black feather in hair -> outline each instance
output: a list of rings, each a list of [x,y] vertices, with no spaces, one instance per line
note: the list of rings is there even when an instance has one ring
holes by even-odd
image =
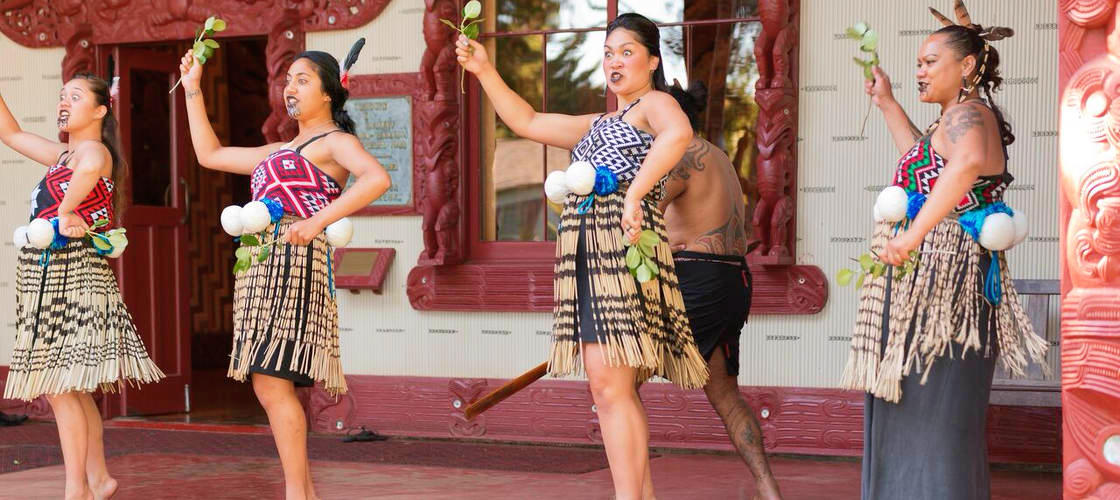
[[[358,39],[353,45],[344,61],[342,68],[342,72],[346,72],[357,62],[358,56],[365,44],[365,37]]]

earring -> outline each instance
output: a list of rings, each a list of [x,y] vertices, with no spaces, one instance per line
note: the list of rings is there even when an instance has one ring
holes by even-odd
[[[961,88],[958,98],[958,103],[964,102],[967,98],[975,89],[975,85],[970,84],[970,82],[964,77],[962,77]]]

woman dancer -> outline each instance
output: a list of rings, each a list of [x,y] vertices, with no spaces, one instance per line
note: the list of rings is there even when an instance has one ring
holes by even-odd
[[[1009,125],[990,98],[1001,83],[998,52],[988,43],[1012,35],[1011,29],[974,25],[960,0],[954,3],[959,25],[933,11],[946,26],[929,36],[919,50],[917,77],[920,101],[941,105],[942,115],[923,135],[912,123],[892,95],[889,77],[878,67],[866,88],[884,115],[901,157],[892,184],[928,197],[916,215],[903,223],[878,222],[872,247],[885,262],[895,267],[914,257],[919,261],[915,271],[895,280],[893,271],[861,288],[859,317],[842,386],[867,391],[862,489],[864,499],[895,498],[920,499],[980,499],[989,497],[989,472],[985,434],[986,412],[997,355],[1012,374],[1022,374],[1028,356],[1041,362],[1047,344],[1034,333],[1015,292],[1003,253],[986,250],[975,241],[975,222],[999,205],[1012,178],[1006,169],[1007,147],[1014,139]]]
[[[477,77],[499,116],[519,136],[572,151],[571,158],[609,169],[620,185],[614,192],[587,197],[570,194],[566,200],[558,236],[553,337],[549,368],[553,375],[576,373],[581,352],[599,419],[616,494],[619,499],[653,498],[648,455],[648,422],[634,385],[636,380],[656,373],[686,388],[701,388],[707,380],[706,363],[694,345],[677,282],[662,215],[657,206],[667,174],[681,158],[693,134],[688,119],[668,93],[660,58],[658,27],[648,19],[636,14],[622,14],[608,25],[602,69],[621,111],[611,115],[572,116],[537,112],[501,80],[481,44],[460,36],[456,51],[460,64]],[[643,228],[653,230],[659,237],[655,255],[661,274],[641,285],[631,276],[624,261],[623,241],[636,242]]]
[[[4,397],[29,401],[46,394],[58,427],[66,475],[65,499],[110,498],[118,486],[106,469],[101,414],[90,394],[99,388],[110,393],[122,382],[153,383],[165,376],[149,357],[123,301],[115,277],[104,256],[95,249],[86,231],[104,232],[122,216],[126,198],[116,195],[127,181],[127,170],[110,101],[110,89],[107,82],[93,75],[79,74],[65,84],[58,98],[57,121],[59,130],[68,134],[68,143],[61,144],[22,130],[0,97],[0,140],[19,153],[50,168],[33,193],[31,220],[57,218],[57,236],[52,247],[42,251],[27,245],[18,250],[16,318],[17,332]]]
[[[271,199],[283,206],[283,218],[268,227],[267,234],[277,234],[283,243],[275,247],[263,263],[256,263],[261,247],[251,247],[253,265],[237,276],[235,288],[234,335],[229,376],[239,381],[252,380],[254,391],[267,413],[282,464],[287,500],[316,498],[309,468],[306,444],[306,418],[295,392],[295,387],[309,387],[320,381],[331,395],[347,391],[339,356],[338,319],[330,261],[332,254],[323,232],[328,225],[368,205],[388,189],[391,181],[382,166],[363,147],[354,134],[354,122],[343,107],[348,97],[347,72],[365,40],[360,40],[351,51],[342,72],[336,59],[325,52],[309,51],[298,54],[288,70],[284,97],[289,116],[298,122],[299,133],[292,141],[251,148],[222,147],[211,127],[200,90],[202,65],[195,64],[190,50],[182,59],[181,68],[192,140],[199,163],[206,168],[252,176],[253,199]],[[350,174],[357,178],[352,188],[342,191]]]

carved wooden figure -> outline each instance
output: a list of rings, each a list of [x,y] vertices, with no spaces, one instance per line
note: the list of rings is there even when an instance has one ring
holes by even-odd
[[[1062,249],[1062,374],[1064,497],[1068,499],[1097,498],[1120,498],[1120,308],[1116,305],[1120,294],[1120,58],[1120,30],[1115,0],[1061,2],[1059,46],[1062,77],[1065,83],[1060,104],[1060,177]],[[1099,43],[1104,30],[1109,30],[1105,44]]]

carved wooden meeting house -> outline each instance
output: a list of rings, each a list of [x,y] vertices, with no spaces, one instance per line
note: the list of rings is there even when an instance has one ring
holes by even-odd
[[[281,99],[287,69],[296,53],[315,48],[342,58],[353,39],[366,36],[368,45],[352,71],[349,108],[364,146],[388,169],[394,185],[384,197],[355,215],[355,241],[337,255],[342,360],[350,391],[336,400],[318,388],[300,390],[315,432],[341,432],[364,426],[388,434],[578,443],[601,443],[597,418],[585,381],[544,378],[471,421],[463,416],[465,406],[546,358],[552,319],[554,261],[560,208],[541,189],[547,173],[568,167],[568,152],[519,138],[498,119],[475,79],[468,75],[462,94],[452,32],[439,19],[458,19],[461,3],[447,0],[0,0],[0,89],[23,127],[45,136],[58,135],[51,115],[61,83],[80,71],[121,78],[117,113],[132,174],[125,224],[132,244],[114,268],[144,343],[167,378],[157,384],[97,397],[104,417],[217,412],[259,412],[250,390],[225,378],[232,324],[234,241],[219,230],[221,208],[250,201],[249,178],[199,168],[191,147],[182,92],[168,93],[198,25],[213,14],[229,23],[203,77],[208,113],[223,144],[250,146],[291,139],[297,131]],[[698,133],[726,152],[740,175],[753,247],[747,258],[755,280],[750,321],[742,332],[740,390],[758,413],[768,452],[856,457],[862,450],[864,394],[836,388],[849,348],[857,293],[834,282],[836,273],[869,246],[874,196],[890,179],[895,157],[886,127],[873,115],[863,135],[858,130],[867,102],[853,44],[843,38],[856,13],[874,12],[883,60],[899,98],[921,129],[934,120],[938,110],[919,104],[912,69],[917,47],[936,27],[923,0],[894,1],[889,13],[875,0],[733,0],[642,2],[622,0],[485,0],[481,37],[505,81],[538,110],[577,114],[616,110],[600,70],[605,27],[618,14],[635,10],[660,24],[666,75],[684,86],[701,81],[709,90]],[[1017,36],[1000,44],[1006,89],[995,97],[1016,129],[1009,168],[1017,179],[1006,198],[1032,216],[1031,236],[1008,254],[1019,290],[1035,328],[1050,344],[1049,375],[1036,365],[1024,380],[997,372],[987,421],[992,462],[1065,465],[1065,494],[1075,499],[1120,486],[1120,439],[1120,180],[1117,70],[1120,47],[1115,0],[1028,1],[1010,11],[1004,4],[971,6],[977,19],[998,16]],[[641,393],[649,414],[652,446],[730,450],[724,428],[701,391],[683,391],[670,384],[648,383]],[[7,230],[26,223],[26,195],[43,172],[30,161],[2,148],[5,183],[0,189],[0,218]],[[49,406],[41,399],[29,404],[0,399],[0,411],[49,417]],[[0,323],[0,380],[4,379],[16,326]],[[0,309],[12,318],[12,270],[0,273]],[[0,247],[0,262],[15,262],[15,248]]]

